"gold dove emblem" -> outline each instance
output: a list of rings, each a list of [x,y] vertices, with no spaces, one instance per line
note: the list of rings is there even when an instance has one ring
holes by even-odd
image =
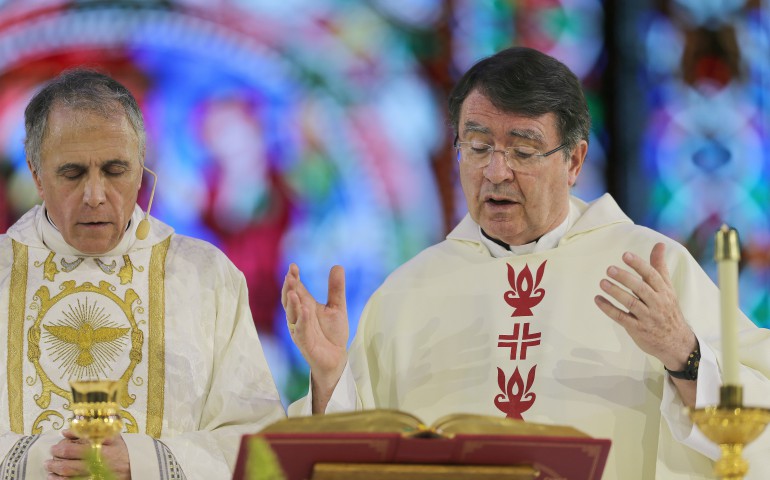
[[[130,338],[131,328],[110,320],[110,314],[96,302],[89,302],[87,298],[82,304],[79,298],[75,304],[70,304],[63,314],[64,318],[55,323],[43,325],[45,342],[54,362],[58,364],[61,378],[107,378],[109,373],[115,366],[115,362],[125,354],[125,350]]]
[[[45,330],[64,343],[77,345],[78,350],[78,354],[75,360],[76,364],[81,367],[89,367],[94,363],[94,359],[91,349],[96,344],[110,342],[117,340],[128,333],[129,328],[101,327],[94,329],[90,323],[83,323],[77,328],[64,325],[44,325]]]

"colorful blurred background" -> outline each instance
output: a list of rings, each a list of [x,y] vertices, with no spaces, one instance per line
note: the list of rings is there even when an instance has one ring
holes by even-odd
[[[278,294],[289,262],[301,265],[302,277],[319,299],[324,300],[328,271],[335,263],[345,266],[352,331],[368,296],[395,267],[442,238],[464,213],[445,108],[447,93],[461,72],[481,58],[513,44],[541,49],[565,62],[583,81],[594,121],[588,159],[575,193],[588,201],[610,191],[634,220],[682,241],[715,279],[712,235],[723,221],[740,230],[743,252],[740,286],[742,308],[759,326],[770,326],[770,135],[770,7],[767,0],[641,0],[630,2],[586,0],[295,0],[74,1],[0,0],[0,233],[38,200],[23,153],[23,109],[40,84],[75,64],[100,67],[131,88],[143,108],[148,130],[147,164],[160,175],[152,214],[172,225],[177,232],[203,238],[221,247],[247,277],[255,323],[286,404],[307,392],[307,366],[289,340]],[[146,205],[149,189],[144,187],[139,203]]]

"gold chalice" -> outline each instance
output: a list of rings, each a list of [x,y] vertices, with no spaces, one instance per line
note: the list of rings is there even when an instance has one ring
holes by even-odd
[[[70,381],[73,398],[71,408],[73,415],[70,421],[70,427],[73,433],[79,437],[89,440],[96,463],[96,471],[103,471],[101,452],[103,441],[111,438],[121,431],[123,427],[118,405],[116,401],[120,382],[109,380],[93,380],[91,381]]]

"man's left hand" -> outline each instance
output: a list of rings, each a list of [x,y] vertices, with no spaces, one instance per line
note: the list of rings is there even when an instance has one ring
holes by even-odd
[[[665,247],[664,243],[656,243],[650,255],[650,263],[630,252],[623,253],[623,262],[639,275],[615,266],[610,266],[607,270],[607,274],[613,281],[602,279],[599,287],[626,309],[615,307],[608,299],[600,295],[595,297],[596,304],[605,314],[614,320],[626,330],[636,344],[645,352],[656,357],[671,371],[682,371],[686,365],[689,355],[697,346],[697,338],[684,319],[664,259]],[[622,289],[619,285],[625,286],[627,290]]]
[[[76,477],[88,477],[89,471],[87,460],[92,446],[88,440],[78,438],[70,430],[66,430],[62,432],[65,438],[51,448],[52,459],[45,461],[45,467],[49,480]],[[104,442],[101,451],[103,464],[115,475],[117,480],[130,480],[131,478],[128,450],[122,436],[119,435]]]

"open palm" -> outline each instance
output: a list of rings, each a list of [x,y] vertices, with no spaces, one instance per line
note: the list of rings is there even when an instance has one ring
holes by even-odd
[[[345,280],[344,271],[341,266],[335,266],[330,271],[328,285],[328,299],[326,304],[321,304],[309,293],[300,279],[298,265],[291,264],[285,278],[282,290],[282,303],[286,313],[288,325],[294,342],[310,366],[314,389],[331,392],[336,384],[345,366],[347,359],[346,347],[349,333],[345,293]]]

